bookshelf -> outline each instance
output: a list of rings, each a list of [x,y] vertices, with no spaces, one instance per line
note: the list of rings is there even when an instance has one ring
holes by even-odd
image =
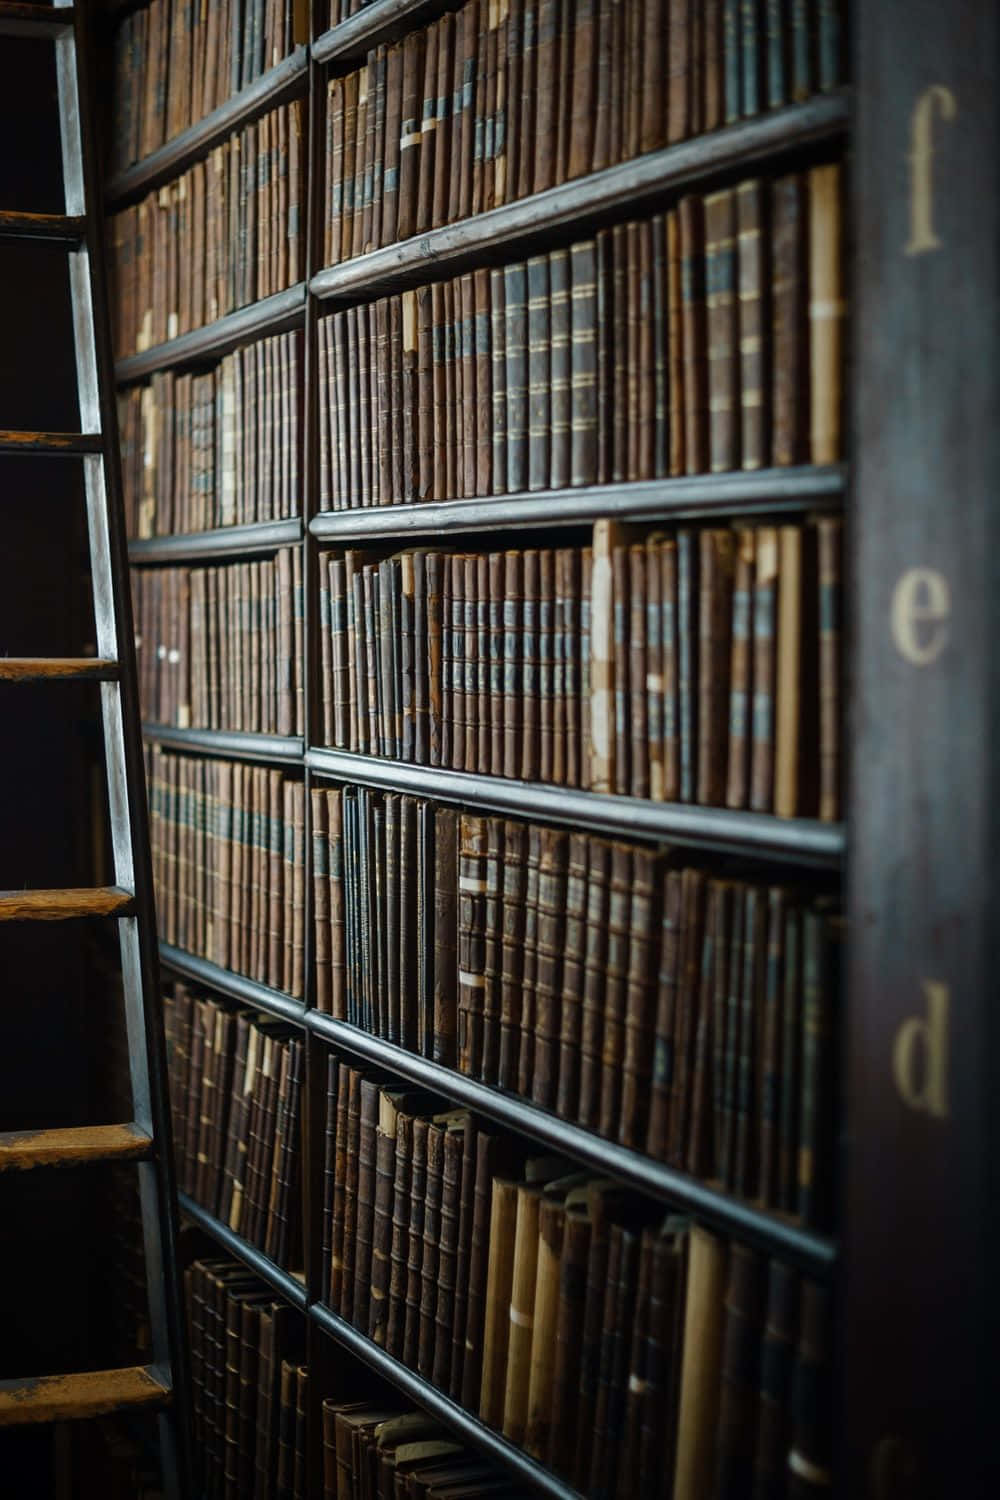
[[[852,8],[849,71],[855,82],[632,158],[326,266],[322,263],[326,80],[362,66],[371,48],[400,39],[455,7],[421,0],[377,0],[330,28],[323,5],[313,5],[312,40],[192,128],[107,183],[111,211],[190,166],[232,132],[288,98],[307,99],[310,144],[304,281],[186,334],[117,361],[123,387],[166,369],[198,371],[245,342],[292,327],[305,330],[302,514],[293,519],[132,541],[134,566],[258,559],[290,546],[303,554],[305,738],[147,724],[147,741],[184,754],[234,758],[300,775],[306,788],[305,1001],[165,943],[160,950],[165,972],[301,1029],[307,1041],[303,1100],[306,1290],[187,1197],[183,1210],[220,1244],[309,1312],[310,1341],[331,1338],[540,1492],[564,1497],[576,1493],[321,1302],[322,1098],[326,1049],[447,1099],[833,1285],[836,1300],[835,1494],[868,1494],[871,1463],[953,1474],[945,1421],[930,1421],[935,1360],[960,1368],[976,1341],[964,1310],[948,1329],[933,1288],[954,1253],[944,1248],[934,1205],[946,1199],[961,1229],[962,1259],[981,1294],[985,1270],[976,1197],[989,1171],[977,1145],[963,1173],[954,1172],[956,1141],[985,1143],[990,1110],[978,1052],[992,1019],[951,1035],[962,1133],[936,1145],[925,1091],[905,1075],[916,1105],[888,1087],[894,1049],[922,1046],[961,973],[986,996],[989,965],[978,917],[955,921],[953,939],[937,937],[936,912],[953,909],[967,876],[953,871],[896,899],[893,873],[907,864],[919,828],[928,868],[974,815],[968,804],[949,806],[952,830],[926,813],[949,770],[953,736],[937,734],[923,758],[894,756],[927,688],[940,724],[961,721],[988,671],[978,654],[988,612],[969,612],[970,672],[960,692],[934,658],[909,679],[885,626],[890,553],[900,573],[940,549],[946,579],[975,578],[986,590],[989,516],[983,469],[972,474],[976,523],[958,541],[933,500],[952,483],[944,459],[972,426],[976,451],[989,452],[979,405],[971,417],[947,385],[973,312],[963,301],[963,333],[926,356],[940,413],[911,392],[883,430],[884,391],[895,387],[898,363],[913,360],[913,306],[992,283],[992,262],[934,279],[944,260],[917,254],[904,262],[918,280],[902,278],[879,226],[887,206],[904,242],[909,205],[901,165],[926,67],[967,69],[993,45],[995,24],[978,17],[978,46],[927,24],[918,40],[899,0]],[[839,1199],[833,1232],[814,1232],[501,1089],[320,1012],[316,1007],[311,790],[340,784],[429,799],[432,803],[655,845],[669,843],[711,862],[739,859],[763,880],[820,881],[846,903],[842,990],[836,1016],[841,1085],[837,1144]],[[848,454],[843,460],[321,511],[318,323],[335,311],[555,248],[674,202],[681,193],[731,187],[750,174],[801,171],[828,161],[844,161],[850,181],[847,246],[853,344],[847,372]],[[846,818],[836,821],[644,799],[403,761],[323,744],[319,565],[335,548],[368,547],[380,556],[411,546],[489,548],[578,543],[602,517],[638,525],[802,520],[820,515],[844,516],[847,637],[841,743],[850,759]],[[983,247],[988,230],[972,221],[976,177],[971,168],[953,180],[937,233]],[[959,129],[968,148],[995,139],[979,97],[939,130],[950,173],[957,169]],[[902,632],[946,615],[939,584],[922,577],[899,606]],[[888,1297],[893,1333],[874,1360],[866,1317]],[[935,1334],[926,1349],[902,1332],[918,1302]],[[975,843],[986,890],[993,824]],[[892,73],[893,134],[881,120],[885,73]],[[988,778],[983,762],[963,761],[977,799]],[[971,1404],[962,1428],[974,1452],[979,1410]],[[957,961],[957,948],[974,930],[976,960]],[[938,1196],[923,1198],[925,1150]],[[911,1226],[920,1220],[927,1253],[914,1254]],[[874,1494],[919,1492],[878,1479]],[[906,476],[905,496],[892,494],[894,473]],[[890,1185],[886,1162],[907,1163]],[[311,1464],[320,1463],[312,1413]],[[980,355],[993,330],[984,317]]]

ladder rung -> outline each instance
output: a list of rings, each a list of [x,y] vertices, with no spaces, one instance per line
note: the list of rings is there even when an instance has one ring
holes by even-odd
[[[116,1369],[0,1381],[0,1427],[88,1418],[139,1406],[164,1406],[171,1400],[171,1389],[153,1368],[136,1366]]]
[[[39,1167],[67,1167],[114,1161],[141,1159],[149,1155],[152,1148],[152,1138],[133,1123],[111,1125],[0,1132],[0,1172],[12,1170],[27,1170]]]
[[[115,680],[118,675],[118,664],[112,660],[97,658],[20,658],[0,657],[0,680],[20,682],[79,679],[94,680]]]
[[[56,241],[74,243],[81,241],[85,235],[86,219],[82,216],[42,214],[11,210],[0,210],[0,237],[7,238]]]
[[[101,434],[81,434],[33,431],[0,430],[0,452],[42,456],[87,455],[103,452],[103,439]]]
[[[10,891],[0,891],[0,920],[61,920],[82,917],[109,916],[128,916],[134,912],[134,898],[131,893],[116,887],[96,888]]]
[[[0,35],[12,36],[55,37],[73,25],[73,7],[57,8],[49,5],[26,3],[9,3],[5,0],[0,5]]]

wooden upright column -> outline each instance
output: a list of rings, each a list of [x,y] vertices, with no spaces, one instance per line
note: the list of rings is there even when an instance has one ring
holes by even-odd
[[[998,209],[1000,8],[986,0],[861,0],[853,6],[857,125],[854,141],[853,448],[849,892],[844,1308],[841,1377],[847,1447],[842,1493],[854,1500],[966,1499],[1000,1493],[997,1483],[997,1158],[1000,905],[998,898],[1000,759],[1000,451],[1000,213]]]

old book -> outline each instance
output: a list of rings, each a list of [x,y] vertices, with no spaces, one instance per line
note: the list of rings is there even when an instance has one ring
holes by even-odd
[[[820,517],[815,522],[818,556],[819,619],[819,793],[818,816],[825,821],[837,821],[841,808],[841,763],[839,746],[841,729],[840,641],[842,612],[841,577],[842,523],[839,517]]]
[[[754,593],[756,534],[752,528],[746,526],[735,531],[735,566],[733,579],[729,678],[728,761],[726,784],[726,805],[732,808],[747,807],[749,793],[753,692],[752,628]]]
[[[677,1500],[698,1500],[710,1493],[714,1471],[716,1427],[720,1393],[724,1300],[727,1257],[725,1243],[697,1225],[689,1230],[690,1240],[677,1430],[677,1444],[673,1492]]]
[[[786,1475],[791,1436],[790,1396],[796,1348],[799,1306],[799,1278],[790,1266],[772,1259],[768,1264],[765,1321],[760,1354],[760,1378],[751,1493],[755,1500],[773,1500],[786,1493]]]
[[[460,899],[459,816],[454,810],[440,807],[434,810],[434,825],[433,1000],[433,1059],[447,1066],[455,1066],[458,1059],[458,1033],[459,994],[464,993],[466,986],[460,975],[459,934],[458,918]]]
[[[611,873],[611,845],[603,840],[591,839],[589,855],[583,995],[581,1021],[578,1119],[581,1124],[596,1127],[600,1114],[606,960],[607,956],[609,896]]]
[[[548,1449],[539,1454],[557,1474],[572,1476],[576,1448],[574,1420],[584,1321],[587,1267],[592,1229],[588,1187],[580,1185],[567,1192],[563,1217],[552,1341],[551,1400],[549,1410]]]
[[[503,904],[501,892],[508,854],[504,842],[504,822],[501,818],[491,817],[486,820],[487,834],[484,864],[485,886],[483,912],[484,933],[482,1014],[480,1023],[481,1047],[471,1060],[474,1074],[486,1082],[498,1082],[502,1009],[502,972],[503,958],[502,935]]]
[[[697,802],[707,805],[720,805],[724,802],[728,754],[728,728],[730,704],[727,700],[728,670],[731,646],[733,575],[733,533],[729,530],[711,528],[700,532],[698,679],[698,755]]]
[[[775,708],[776,690],[776,647],[778,631],[779,567],[778,529],[762,526],[756,533],[756,565],[752,611],[752,700],[750,786],[750,807],[756,811],[771,811],[774,803]]]
[[[738,421],[740,398],[740,341],[739,310],[741,303],[737,295],[737,199],[733,190],[726,189],[706,195],[704,202],[706,330],[708,349],[709,465],[714,473],[738,467],[740,460],[740,425]]]
[[[425,34],[418,31],[405,36],[403,47],[399,149],[399,172],[397,204],[396,239],[403,240],[416,231],[417,202],[422,134]]]
[[[843,346],[846,306],[844,295],[841,197],[842,193],[841,168],[837,163],[811,169],[808,179],[809,201],[809,338],[810,360],[810,461],[815,464],[834,463],[841,457],[841,429]]]
[[[774,770],[774,810],[779,816],[794,817],[801,809],[803,786],[803,665],[805,654],[803,639],[804,577],[803,534],[800,526],[783,526],[778,529],[778,543],[780,584],[778,592],[776,668]]]
[[[513,493],[527,490],[529,450],[528,293],[527,267],[523,263],[504,267],[506,412],[507,454],[507,492]]]
[[[832,1373],[831,1299],[829,1288],[805,1280],[801,1284],[799,1334],[790,1396],[792,1419],[791,1447],[788,1453],[786,1477],[789,1500],[801,1500],[832,1491],[832,1433],[830,1420]]]
[[[423,1237],[426,1195],[428,1120],[418,1116],[413,1123],[411,1155],[410,1200],[406,1271],[405,1309],[402,1345],[398,1355],[410,1368],[416,1368],[418,1355],[420,1324],[421,1274],[424,1243]]]
[[[786,894],[781,888],[773,887],[768,892],[767,937],[767,955],[761,1040],[761,1075],[759,1101],[759,1134],[757,1196],[764,1206],[777,1206],[779,1113],[782,1085],[782,1050],[783,1036],[782,1019],[784,939],[786,916]]]
[[[618,602],[614,594],[613,563],[615,547],[620,546],[621,527],[611,520],[598,520],[594,526],[591,594],[590,667],[591,689],[591,744],[590,749],[592,790],[609,793],[615,789],[615,696],[617,689],[615,678],[615,619]]]
[[[751,1492],[758,1421],[757,1417],[766,1290],[766,1266],[762,1256],[748,1247],[735,1243],[730,1246],[726,1294],[713,1494],[718,1497]]]
[[[809,451],[808,414],[805,393],[809,390],[807,293],[807,226],[806,180],[798,173],[776,179],[771,188],[772,403],[772,463],[783,466],[807,461]]]
[[[556,1111],[563,1119],[577,1119],[580,1088],[582,1005],[585,982],[585,957],[587,932],[588,858],[590,840],[582,832],[569,835],[565,905],[565,928],[562,963],[562,991],[559,1006],[559,1021]]]
[[[767,273],[770,262],[766,186],[759,178],[741,182],[735,191],[737,231],[738,334],[739,344],[738,378],[740,409],[740,456],[743,469],[755,469],[767,464],[770,456],[771,378],[770,303],[771,287]]]
[[[627,753],[620,758],[628,763],[630,774],[620,789],[642,798],[649,797],[649,732],[646,691],[649,649],[646,589],[646,564],[645,549],[641,543],[635,543],[627,548],[627,580],[628,612],[621,611],[622,624],[627,630],[626,648],[628,665],[628,694],[624,706],[622,738],[627,741]]]
[[[625,1206],[621,1189],[606,1180],[595,1179],[585,1189],[591,1228],[585,1283],[584,1314],[580,1340],[576,1428],[577,1440],[575,1450],[573,1481],[580,1493],[587,1493],[590,1483],[591,1463],[598,1394],[605,1298],[609,1282],[609,1251],[612,1216],[617,1216]]]
[[[485,986],[486,906],[486,888],[487,819],[462,814],[460,825],[459,872],[458,965],[459,980],[457,1056],[460,1071],[475,1075],[482,1054],[483,994]]]
[[[510,1314],[512,1293],[519,1190],[518,1183],[496,1176],[493,1180],[488,1239],[489,1248],[482,1343],[482,1382],[478,1405],[481,1420],[498,1429],[504,1425],[509,1340],[512,1323]]]
[[[681,304],[680,308],[683,348],[684,456],[685,473],[703,472],[709,465],[708,372],[706,325],[705,238],[705,202],[697,196],[686,196],[680,200],[678,207],[678,225]]]
[[[625,1421],[631,1327],[636,1310],[640,1234],[637,1229],[615,1223],[610,1228],[607,1287],[605,1291],[596,1405],[590,1460],[591,1489],[598,1492],[609,1491],[628,1469],[621,1446]]]

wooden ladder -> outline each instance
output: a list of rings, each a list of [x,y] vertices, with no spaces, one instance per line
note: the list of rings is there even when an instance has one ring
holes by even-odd
[[[160,1005],[144,778],[120,475],[92,94],[88,81],[87,5],[0,3],[0,37],[50,38],[55,46],[65,203],[63,215],[0,211],[0,239],[44,240],[64,246],[68,257],[81,433],[0,431],[0,453],[78,457],[84,468],[91,578],[97,641],[97,659],[1,659],[0,681],[53,683],[83,679],[99,682],[115,885],[106,888],[0,891],[0,921],[54,921],[85,917],[115,918],[119,931],[133,1119],[118,1125],[0,1133],[0,1172],[128,1161],[137,1164],[152,1340],[151,1365],[0,1382],[0,1426],[61,1421],[138,1408],[158,1408],[164,1489],[170,1500],[187,1500],[191,1492],[183,1312],[175,1253],[176,1221],[168,1095]]]

